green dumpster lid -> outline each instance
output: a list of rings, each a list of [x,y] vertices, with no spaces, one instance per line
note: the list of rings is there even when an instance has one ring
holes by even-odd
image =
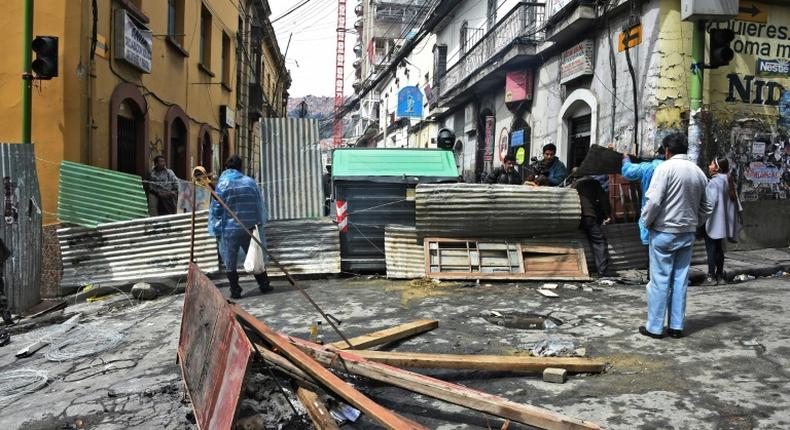
[[[333,151],[332,160],[332,177],[336,180],[371,180],[376,181],[388,180],[412,182],[416,180],[420,182],[458,180],[458,173],[452,151],[433,149],[366,148],[340,148]]]

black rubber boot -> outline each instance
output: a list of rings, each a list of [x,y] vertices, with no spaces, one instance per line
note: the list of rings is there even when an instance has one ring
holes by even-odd
[[[239,284],[239,277],[238,273],[234,271],[232,272],[228,271],[226,274],[229,281],[230,287],[230,293],[231,293],[230,297],[234,299],[239,299],[242,297],[241,292],[242,294],[242,289]]]
[[[262,274],[254,275],[254,277],[258,284],[259,289],[262,293],[266,293],[272,291],[273,289],[270,284],[269,277],[268,279],[268,274],[265,270]]]

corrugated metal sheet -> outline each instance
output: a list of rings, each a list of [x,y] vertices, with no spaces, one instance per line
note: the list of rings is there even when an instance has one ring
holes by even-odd
[[[419,184],[416,190],[416,224],[418,233],[424,237],[428,236],[450,238],[511,238],[529,237],[533,235],[576,230],[579,226],[581,209],[577,191],[570,188],[544,187],[534,187],[515,185],[451,184]]]
[[[423,242],[418,239],[416,228],[414,227],[398,225],[388,225],[385,229],[385,244],[387,277],[398,279],[409,279],[425,277],[425,256]]]
[[[0,143],[0,178],[2,178],[2,194],[0,198],[0,212],[3,216],[0,237],[3,245],[11,252],[2,268],[2,273],[8,307],[16,313],[25,311],[40,301],[40,285],[42,262],[42,222],[41,201],[35,161],[34,144],[16,144]]]
[[[329,218],[274,221],[268,222],[265,227],[266,240],[269,251],[292,274],[325,274],[340,273],[341,269],[340,244],[338,226]],[[283,273],[271,262],[266,264],[270,275],[276,276]]]
[[[187,273],[190,248],[191,224],[191,213],[180,214],[113,223],[103,224],[94,229],[79,227],[63,228],[58,231],[64,269],[61,287],[70,287],[109,282],[121,282],[182,276]],[[265,227],[269,251],[294,274],[340,273],[340,248],[337,228],[330,218],[307,220],[271,221]],[[207,212],[199,212],[196,221],[195,261],[204,273],[218,272],[217,241],[207,233]],[[282,273],[272,264],[268,264],[270,273],[275,276]]]
[[[407,189],[412,188],[406,184],[384,183],[361,181],[337,181],[335,199],[347,202],[348,230],[341,233],[341,251],[343,268],[347,270],[373,270],[382,272],[386,269],[384,235],[384,227],[391,224],[406,225],[414,225],[414,201],[407,199]]]
[[[261,167],[262,188],[268,207],[270,220],[313,218],[323,216],[323,207],[322,168],[317,120],[289,118],[266,118],[262,120]]]
[[[61,287],[71,287],[99,283],[128,281],[181,276],[187,273],[190,249],[191,225],[191,213],[146,218],[98,225],[96,228],[72,227],[59,229],[58,234],[64,270],[61,282]],[[215,238],[207,234],[207,212],[200,212],[196,220],[195,260],[205,273],[218,271],[217,248]]]
[[[95,227],[99,224],[148,217],[147,199],[142,184],[142,178],[139,176],[62,160],[60,168],[60,178],[58,198],[58,216],[61,221],[87,227]]]

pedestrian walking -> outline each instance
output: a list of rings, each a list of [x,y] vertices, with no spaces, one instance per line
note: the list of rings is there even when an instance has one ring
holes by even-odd
[[[239,277],[237,269],[239,250],[248,252],[251,241],[250,233],[254,233],[255,226],[259,226],[260,240],[265,246],[265,237],[262,229],[268,217],[267,210],[260,191],[255,181],[251,178],[241,173],[242,161],[238,155],[230,155],[225,164],[226,169],[221,175],[216,186],[216,194],[235,214],[241,224],[216,201],[211,202],[209,213],[209,233],[219,238],[220,251],[230,286],[231,298],[237,299],[241,297],[242,289],[239,283]],[[271,290],[268,274],[265,270],[262,274],[254,275],[261,292],[265,293]]]
[[[717,284],[724,280],[725,239],[733,242],[737,240],[739,229],[739,216],[740,211],[734,178],[730,171],[729,161],[725,158],[719,158],[712,161],[708,167],[711,178],[706,189],[707,197],[713,208],[712,213],[705,225],[705,232],[704,237],[706,246],[708,267],[708,274],[705,283],[709,285]]]
[[[647,325],[638,327],[640,334],[654,338],[664,338],[664,315],[668,313],[669,325],[667,333],[672,337],[682,337],[684,325],[688,275],[696,229],[706,221],[713,208],[706,195],[707,177],[687,155],[688,143],[684,134],[677,133],[664,137],[663,144],[667,160],[656,168],[646,195],[646,202],[642,215],[644,225],[649,231],[650,280],[647,285]]]
[[[507,154],[503,160],[503,165],[495,169],[486,179],[486,184],[502,184],[521,185],[523,182],[521,174],[515,169],[516,157],[511,154]]]
[[[177,210],[177,201],[179,185],[179,180],[173,171],[167,167],[165,157],[161,155],[157,155],[154,159],[154,166],[150,173],[147,184],[147,193],[149,209],[149,215],[155,216],[175,214]]]
[[[607,195],[598,180],[590,176],[583,176],[575,181],[572,186],[578,192],[581,206],[581,227],[585,232],[593,252],[597,273],[601,276],[609,276],[608,268],[609,264],[608,244],[602,226],[611,222],[611,209]]]

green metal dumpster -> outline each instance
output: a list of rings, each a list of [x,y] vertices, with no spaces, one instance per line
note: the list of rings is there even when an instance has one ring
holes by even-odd
[[[384,227],[391,224],[415,226],[414,188],[421,183],[435,183],[458,182],[458,172],[452,152],[438,149],[407,149],[343,148],[332,151],[332,173],[333,193],[341,242],[341,261],[343,270],[356,271],[374,271],[383,272],[386,268],[384,248]]]

